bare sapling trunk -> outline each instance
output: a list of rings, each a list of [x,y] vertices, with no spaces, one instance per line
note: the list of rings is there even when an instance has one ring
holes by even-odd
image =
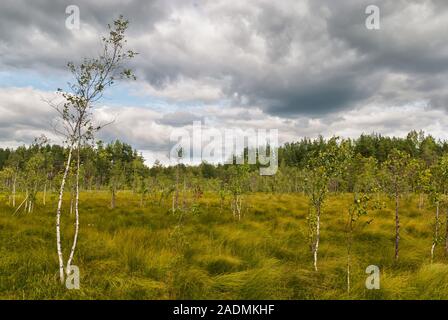
[[[237,195],[236,197],[235,206],[237,217],[238,215],[238,220],[241,220],[242,201],[241,196]]]
[[[75,230],[72,247],[70,253],[68,261],[67,260],[66,273],[68,276],[71,271],[71,263],[73,259],[77,244],[78,237],[79,231],[79,188],[80,166],[80,140],[78,140],[77,159],[76,179],[75,194]]]
[[[400,231],[399,212],[399,195],[398,190],[396,190],[395,195],[395,260],[398,260],[399,254],[399,245],[400,235],[399,231]]]
[[[351,286],[350,279],[351,281],[350,275],[351,277],[351,259],[350,244],[348,249],[347,264],[347,293],[350,294]]]
[[[44,185],[43,196],[43,205],[46,206],[46,199],[47,187],[47,183],[46,181]]]
[[[313,247],[313,263],[315,271],[318,271],[317,263],[318,257],[318,253],[320,238],[320,215],[321,211],[320,204],[317,208],[316,217],[316,234],[315,243]]]
[[[174,197],[175,195],[175,200],[174,207],[176,211],[179,207],[179,162],[176,169],[176,181],[175,192]]]
[[[24,211],[26,214],[28,210],[29,200],[29,196],[28,191],[27,189],[26,194]]]
[[[435,218],[434,235],[433,242],[431,248],[431,263],[433,263],[434,257],[434,252],[437,245],[438,240],[439,228],[439,202],[437,202],[436,205],[436,214]]]
[[[115,186],[112,186],[111,195],[111,209],[115,209],[116,203],[116,193]]]
[[[17,177],[17,173],[15,173],[14,176],[12,190],[12,206],[15,207],[16,205],[16,187]]]
[[[235,207],[235,196],[233,196],[231,203],[231,208],[234,219],[236,214]]]
[[[351,250],[353,238],[353,220],[351,216],[350,217],[349,224],[348,229],[349,227],[349,232],[347,240],[348,244],[347,245],[347,293],[350,294],[351,286]]]
[[[57,247],[57,251],[59,264],[59,268],[60,280],[63,284],[65,279],[64,274],[64,261],[62,252],[61,237],[60,227],[61,213],[62,204],[63,200],[64,190],[67,178],[71,163],[74,144],[73,141],[69,149],[69,153],[66,165],[61,183],[58,201],[56,219],[56,227]]]

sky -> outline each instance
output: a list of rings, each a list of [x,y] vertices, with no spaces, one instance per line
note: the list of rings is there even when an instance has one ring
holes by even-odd
[[[56,114],[45,101],[54,97],[56,89],[65,85],[71,78],[66,66],[68,61],[78,62],[84,57],[93,57],[98,54],[101,36],[107,32],[106,26],[122,13],[130,22],[127,46],[140,54],[129,65],[137,74],[137,81],[119,83],[94,105],[94,119],[100,123],[114,120],[113,124],[100,131],[97,138],[106,141],[120,139],[137,148],[151,165],[156,159],[164,161],[170,151],[170,133],[175,129],[192,127],[193,121],[201,121],[212,128],[278,129],[280,143],[295,141],[304,137],[331,136],[353,137],[374,132],[386,135],[405,136],[410,130],[422,130],[442,139],[447,138],[448,82],[448,2],[444,0],[391,0],[387,1],[341,0],[253,0],[239,1],[217,0],[60,0],[1,0],[0,5],[0,147],[14,147],[31,142],[43,133],[55,143],[61,142],[60,137],[51,129]],[[366,26],[366,8],[369,4],[379,7],[379,29],[370,30]],[[75,4],[79,9],[80,29],[68,29],[66,7]]]

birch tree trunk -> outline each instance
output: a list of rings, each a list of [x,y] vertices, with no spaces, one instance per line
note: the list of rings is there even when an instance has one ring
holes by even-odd
[[[436,207],[436,211],[434,235],[433,243],[431,249],[431,263],[433,263],[434,255],[435,248],[437,244],[439,231],[439,202],[437,202]]]
[[[80,164],[80,137],[78,141],[77,160],[76,185],[75,196],[75,230],[72,247],[71,250],[68,261],[67,262],[66,270],[66,274],[69,275],[71,268],[71,263],[73,259],[77,244],[78,237],[79,231],[79,186]]]
[[[57,247],[57,251],[59,263],[59,267],[60,279],[61,283],[64,283],[64,262],[63,258],[61,240],[60,225],[61,211],[63,199],[64,189],[70,166],[72,158],[72,154],[74,145],[73,141],[70,147],[66,166],[61,183],[58,202],[57,208],[56,221],[56,227]]]
[[[349,231],[347,249],[347,293],[350,294],[351,286],[351,249],[352,243],[353,237],[352,239],[353,227],[353,223],[352,218],[350,215],[349,227]]]
[[[178,162],[176,170],[176,181],[175,192],[175,196],[174,207],[176,211],[179,207],[179,203],[178,205],[179,199],[179,162]]]
[[[320,204],[317,209],[316,224],[316,236],[315,243],[313,252],[313,258],[314,262],[313,263],[315,271],[318,271],[317,264],[318,257],[318,253],[320,238],[320,210],[321,212]]]
[[[17,173],[15,173],[13,181],[12,199],[12,204],[14,208],[16,205],[16,185],[17,177]]]
[[[114,209],[116,205],[116,195],[115,186],[112,186],[112,188],[111,193],[112,191],[111,200],[111,209]]]
[[[27,213],[29,200],[28,201],[29,197],[28,190],[26,192],[25,205],[24,209],[24,213]]]
[[[43,204],[45,207],[46,203],[46,197],[47,187],[47,183],[46,181],[44,185],[43,198]]]
[[[348,250],[347,263],[347,293],[350,294],[351,286],[350,280],[351,272],[351,262],[350,249]]]
[[[396,231],[395,240],[395,260],[398,260],[399,254],[399,242],[400,238],[399,233],[400,228],[399,217],[399,211],[398,213],[399,207],[399,197],[398,190],[396,190],[395,195],[395,233]]]

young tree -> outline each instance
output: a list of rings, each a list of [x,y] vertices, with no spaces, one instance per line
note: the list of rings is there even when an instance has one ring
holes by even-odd
[[[111,202],[110,206],[113,210],[116,206],[116,195],[118,190],[121,189],[125,182],[125,171],[124,164],[119,160],[113,160],[110,172],[109,184],[109,188],[111,193]]]
[[[384,165],[384,179],[385,189],[389,195],[393,197],[395,201],[395,253],[394,258],[398,261],[399,253],[400,230],[399,207],[399,200],[401,195],[407,190],[408,186],[407,181],[408,167],[410,156],[405,152],[393,149]]]
[[[229,180],[227,186],[232,197],[231,204],[231,208],[234,218],[239,218],[237,219],[241,221],[242,213],[243,195],[247,192],[247,185],[249,173],[249,166],[246,164],[233,164],[229,166]]]
[[[435,232],[434,237],[436,244],[442,241],[442,236],[439,232],[438,228],[440,227],[441,223],[439,219],[439,207],[443,206],[445,209],[445,232],[444,236],[445,242],[445,254],[448,254],[448,198],[447,194],[448,190],[448,154],[444,154],[439,160],[437,166],[432,166],[433,173],[431,181],[431,190],[434,195],[434,201],[432,202],[436,204],[436,219]],[[433,249],[431,255],[433,258]]]
[[[23,183],[25,187],[26,193],[25,206],[25,210],[29,213],[33,212],[35,205],[38,191],[43,184],[46,179],[45,166],[45,159],[42,153],[38,152],[31,157],[27,162],[25,166],[24,176],[23,179],[24,179]]]
[[[149,190],[149,186],[150,182],[148,179],[149,173],[146,166],[145,166],[142,158],[140,157],[135,158],[132,163],[133,171],[133,188],[140,196],[140,207],[144,207],[145,198]]]
[[[434,225],[432,242],[431,249],[430,254],[431,252],[431,263],[432,263],[434,259],[435,251],[436,246],[440,243],[442,239],[441,239],[439,230],[440,228],[440,214],[439,214],[441,199],[441,194],[436,190],[438,189],[434,188],[430,194],[431,203],[433,203],[436,208]]]
[[[308,215],[309,235],[311,246],[311,250],[313,258],[313,265],[316,272],[318,270],[317,265],[319,245],[320,243],[320,231],[322,208],[327,197],[329,184],[332,177],[336,176],[341,170],[345,169],[346,164],[351,157],[351,148],[349,142],[344,141],[338,146],[338,138],[334,137],[325,144],[321,139],[322,146],[313,153],[308,161],[305,182],[305,192],[310,199],[311,207]]]
[[[351,283],[351,269],[352,257],[353,235],[360,218],[367,215],[370,210],[378,208],[378,203],[373,200],[371,195],[377,191],[378,187],[376,176],[377,170],[377,160],[371,157],[365,158],[358,154],[351,163],[350,167],[351,179],[353,183],[353,201],[348,210],[348,222],[346,227],[347,243],[347,291],[350,295]],[[369,225],[372,221],[368,221]]]
[[[183,149],[179,148],[176,152],[176,161],[177,163],[175,167],[175,183],[173,187],[174,189],[172,201],[172,213],[174,214],[179,208],[179,190],[180,170],[180,162],[183,157],[184,153]]]
[[[421,210],[424,204],[424,196],[428,195],[430,193],[431,185],[431,179],[432,177],[431,170],[428,168],[421,167],[419,171],[418,172],[417,191],[419,194],[419,199],[418,208]]]
[[[413,158],[409,160],[408,170],[408,174],[409,188],[411,192],[418,195],[418,208],[421,209],[423,205],[423,196],[425,193],[425,189],[429,183],[428,176],[425,175],[430,171],[426,171],[426,166],[425,162],[419,159]]]
[[[86,58],[78,65],[72,62],[67,63],[75,82],[69,83],[69,93],[59,89],[58,90],[64,102],[60,103],[48,102],[58,112],[60,120],[59,125],[62,129],[56,125],[55,130],[65,136],[68,147],[67,159],[61,183],[56,214],[56,224],[57,252],[59,261],[60,281],[64,283],[64,262],[61,241],[60,227],[62,203],[66,181],[73,158],[73,153],[75,152],[76,171],[75,230],[72,247],[66,264],[65,273],[69,273],[71,269],[71,264],[76,249],[79,230],[79,184],[81,159],[80,152],[82,144],[92,140],[95,134],[101,127],[93,124],[92,114],[95,103],[101,99],[106,89],[114,84],[117,80],[130,79],[135,79],[134,73],[123,65],[125,61],[131,59],[137,54],[133,51],[125,49],[126,40],[125,35],[129,22],[121,16],[109,26],[109,35],[102,38],[102,50],[98,57],[92,58]]]

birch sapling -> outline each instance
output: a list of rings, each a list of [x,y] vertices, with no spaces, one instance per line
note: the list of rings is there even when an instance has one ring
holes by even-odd
[[[306,168],[306,176],[304,180],[305,192],[310,201],[309,213],[307,218],[309,230],[310,247],[313,259],[313,266],[315,271],[318,271],[317,261],[320,242],[321,220],[321,216],[324,203],[327,197],[329,184],[331,179],[339,174],[346,167],[348,162],[352,155],[350,146],[346,141],[338,146],[338,138],[334,137],[325,144],[322,137],[319,141],[320,146],[309,159]]]
[[[395,239],[394,244],[395,248],[394,259],[397,261],[399,257],[400,225],[399,211],[400,197],[407,190],[408,186],[407,182],[408,170],[408,165],[410,157],[409,154],[399,150],[393,149],[388,158],[384,164],[385,174],[385,189],[394,200],[395,212]]]
[[[348,211],[349,213],[347,226],[346,230],[347,236],[347,293],[350,294],[351,286],[351,271],[352,257],[353,235],[357,222],[363,216],[367,215],[369,202],[371,199],[368,194],[360,194],[362,195],[355,194],[353,203],[350,207]]]
[[[125,49],[126,40],[125,35],[129,22],[120,16],[112,25],[108,25],[109,34],[102,38],[102,50],[98,57],[86,58],[79,64],[69,62],[67,66],[75,81],[68,84],[68,92],[58,88],[58,92],[62,98],[62,102],[46,101],[57,111],[59,118],[54,127],[55,131],[65,137],[65,141],[68,145],[68,154],[59,192],[58,204],[56,214],[56,225],[57,251],[59,260],[60,282],[64,283],[64,261],[62,252],[60,226],[62,205],[65,185],[75,149],[79,155],[82,144],[93,140],[96,132],[101,129],[104,125],[93,125],[93,110],[95,103],[101,99],[106,89],[114,85],[117,80],[136,79],[132,71],[123,65],[128,60],[134,58],[137,53]],[[70,264],[75,253],[79,229],[79,170],[80,166],[78,157],[76,167],[76,171],[75,220],[75,232],[72,246],[66,268],[67,272],[71,269]]]
[[[371,157],[365,158],[358,154],[350,163],[350,172],[353,185],[353,194],[354,196],[352,204],[348,207],[348,221],[346,226],[347,248],[347,293],[350,294],[351,284],[352,254],[353,240],[353,236],[361,218],[365,216],[372,210],[380,208],[380,203],[372,197],[378,191],[377,172],[377,163],[376,159]],[[372,219],[365,223],[369,224],[374,220]]]
[[[249,172],[249,166],[246,164],[232,164],[229,168],[230,174],[229,181],[227,185],[232,196],[231,207],[232,212],[235,219],[241,220],[242,216],[243,196],[247,191],[247,187]]]

